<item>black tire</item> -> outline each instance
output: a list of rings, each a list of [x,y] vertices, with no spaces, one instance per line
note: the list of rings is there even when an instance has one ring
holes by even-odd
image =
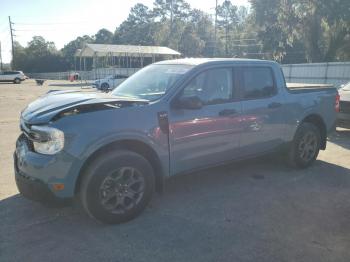
[[[109,90],[109,84],[107,83],[102,83],[101,86],[101,90],[106,92],[107,91]]]
[[[15,78],[14,81],[15,84],[20,84],[21,83],[21,79],[19,78]]]
[[[153,169],[149,162],[142,156],[131,151],[125,150],[120,150],[105,153],[92,162],[85,171],[81,184],[80,191],[80,198],[82,205],[88,214],[93,218],[103,223],[114,224],[126,222],[138,216],[145,208],[151,199],[153,194],[155,184],[154,173]],[[141,189],[135,189],[130,186],[133,182],[129,184],[129,191],[123,192],[123,196],[119,197],[120,193],[123,189],[117,189],[117,187],[122,187],[121,182],[117,182],[126,174],[120,175],[121,170],[126,170],[129,168],[134,170],[129,177],[128,180],[136,174],[141,182],[139,182],[141,188],[142,183],[143,193],[133,193],[136,191],[141,191]],[[130,193],[136,195],[137,200],[130,201],[131,197],[126,196]],[[129,182],[122,184],[127,187]],[[109,187],[106,190],[106,183]],[[128,204],[130,205],[126,207],[123,206]],[[117,208],[120,204],[122,207]],[[133,186],[137,185],[134,182]],[[111,176],[118,176],[114,178]]]
[[[305,168],[311,165],[316,159],[319,153],[320,147],[320,143],[321,139],[320,130],[314,124],[310,123],[302,123],[298,128],[295,135],[292,143],[289,149],[288,156],[288,164],[291,166],[301,168]]]

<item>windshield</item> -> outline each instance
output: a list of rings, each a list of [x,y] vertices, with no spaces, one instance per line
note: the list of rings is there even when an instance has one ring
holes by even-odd
[[[157,100],[167,92],[173,84],[189,70],[193,67],[192,66],[186,65],[158,65],[154,64],[156,65],[151,65],[142,69],[127,79],[116,88],[112,93],[112,95],[117,96],[130,97],[148,100],[150,101]]]
[[[348,83],[340,89],[342,89],[342,90],[346,91],[350,91],[350,82]]]

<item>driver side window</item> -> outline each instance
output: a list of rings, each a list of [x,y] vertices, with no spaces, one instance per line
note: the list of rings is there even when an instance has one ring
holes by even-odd
[[[232,99],[232,89],[233,85],[232,78],[232,68],[219,68],[217,69],[213,69],[207,70],[203,72],[198,75],[184,88],[182,96],[185,97],[190,97],[197,96],[201,100],[204,105],[218,104],[228,102]]]

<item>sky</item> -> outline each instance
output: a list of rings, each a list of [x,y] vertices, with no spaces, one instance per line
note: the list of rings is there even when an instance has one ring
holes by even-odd
[[[37,35],[41,35],[48,41],[53,41],[58,49],[62,48],[65,44],[79,36],[86,35],[94,35],[99,29],[104,28],[114,32],[116,27],[127,18],[131,7],[137,3],[141,3],[152,8],[154,0],[49,0],[0,0],[0,38],[2,50],[2,56],[3,62],[8,63],[11,59],[11,43],[8,16],[10,16],[13,23],[15,38],[21,45],[26,46],[33,36]],[[187,0],[191,7],[203,10],[208,13],[214,14],[215,0]],[[248,5],[248,0],[230,0],[234,5]],[[225,0],[218,0],[219,4]]]

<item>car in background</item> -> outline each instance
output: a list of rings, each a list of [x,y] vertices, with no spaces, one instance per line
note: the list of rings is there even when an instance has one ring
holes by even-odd
[[[27,79],[28,79],[28,77],[24,75],[25,74],[21,71],[2,71],[4,72],[0,72],[0,82],[12,82],[16,84],[20,84],[23,81]]]
[[[125,75],[110,75],[105,78],[96,80],[93,84],[94,87],[100,90],[104,91],[108,91],[112,90],[116,87],[126,79],[129,77]]]
[[[350,128],[350,82],[348,82],[348,83],[341,86],[338,90],[340,98],[339,111],[337,115],[337,126],[340,127],[346,128]]]

